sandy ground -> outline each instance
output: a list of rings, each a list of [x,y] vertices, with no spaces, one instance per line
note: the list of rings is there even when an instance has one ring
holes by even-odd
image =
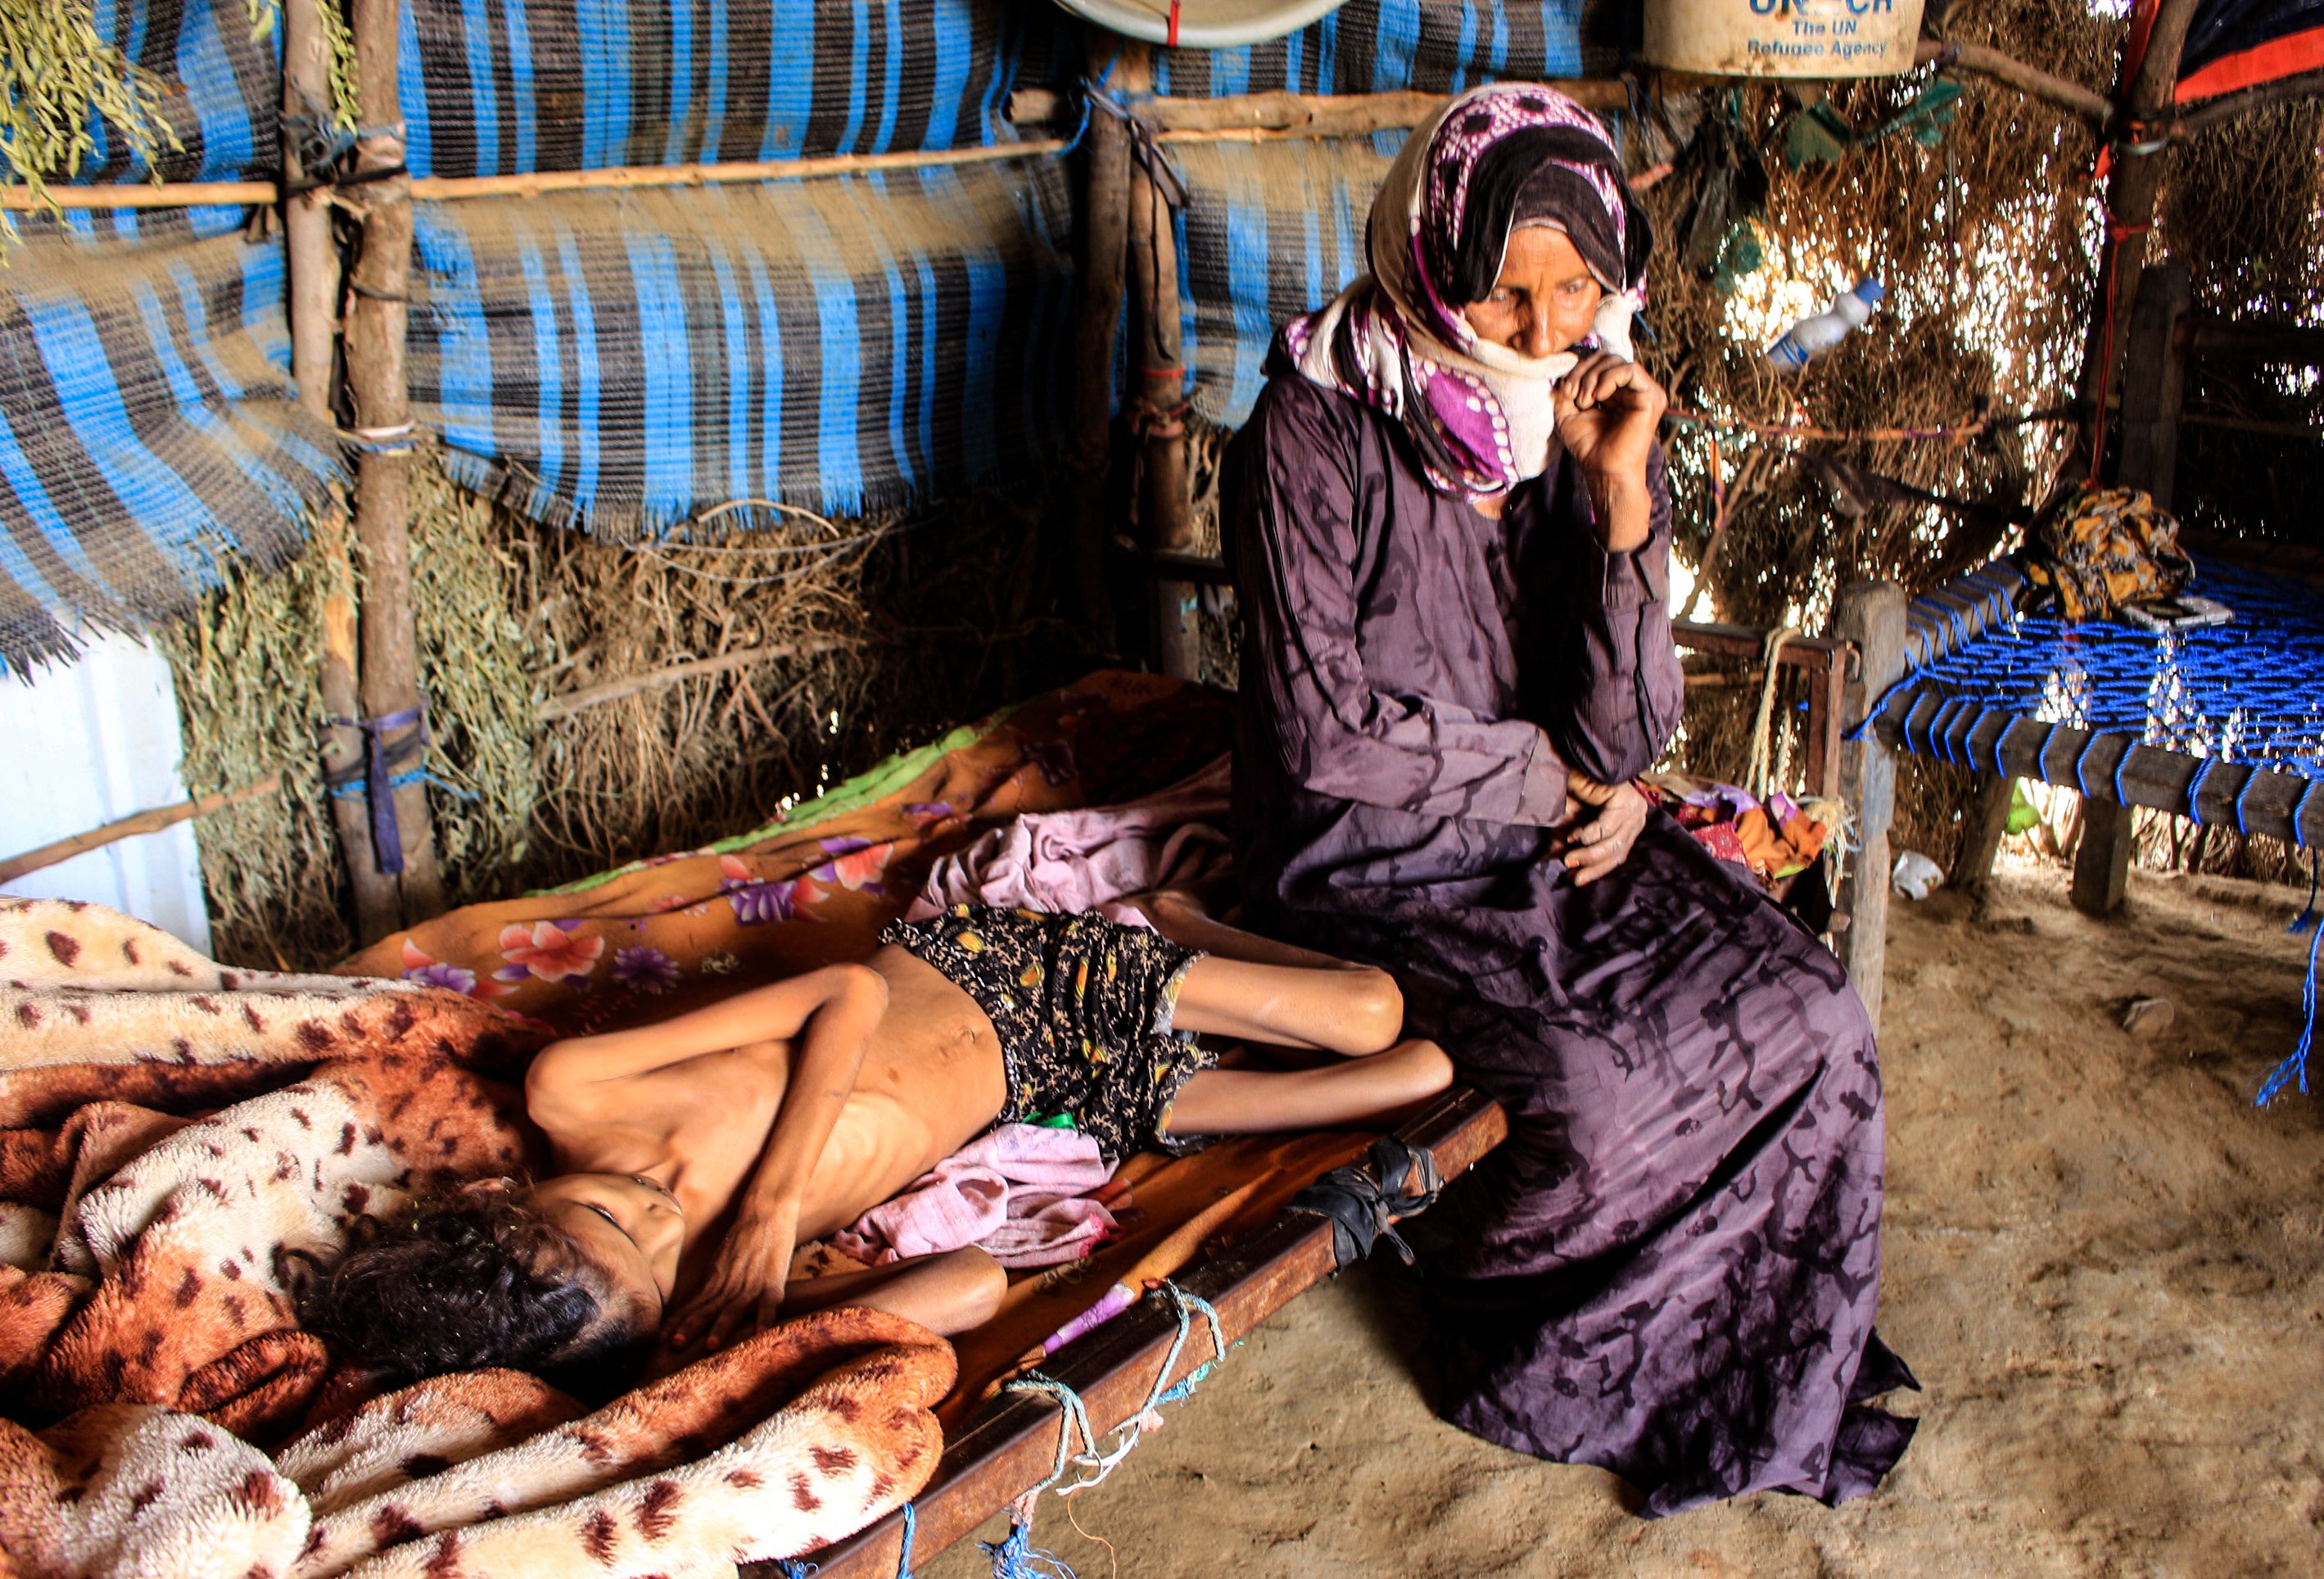
[[[1883,1058],[1889,1096],[1890,1159],[1881,1329],[1923,1380],[1919,1438],[1881,1492],[1835,1510],[1791,1496],[1762,1495],[1648,1524],[1630,1515],[1628,1489],[1604,1472],[1539,1464],[1465,1436],[1434,1418],[1418,1305],[1407,1274],[1370,1265],[1309,1293],[1265,1326],[1102,1486],[1064,1503],[1043,1498],[1034,1535],[1085,1579],[1358,1575],[2229,1574],[2324,1573],[2324,1092],[2255,1112],[2248,1094],[2298,1038],[2306,941],[2285,936],[2287,890],[2137,873],[2125,918],[2098,924],[2070,910],[2061,871],[2007,869],[1987,913],[1970,919],[1950,895],[1899,909],[1893,924]],[[2168,996],[2178,1012],[2168,1032],[2142,1039],[2116,1024],[2126,1001]],[[967,1545],[920,1568],[924,1579],[968,1579],[989,1570]]]

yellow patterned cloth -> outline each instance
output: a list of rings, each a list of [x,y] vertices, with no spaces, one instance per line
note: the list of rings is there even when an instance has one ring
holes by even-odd
[[[2144,491],[2122,488],[2084,489],[2053,512],[2046,529],[2044,549],[2028,557],[2027,574],[2037,586],[2054,589],[2063,617],[2070,622],[2107,617],[2121,605],[2176,594],[2195,579],[2194,563],[2177,543],[2177,519]]]

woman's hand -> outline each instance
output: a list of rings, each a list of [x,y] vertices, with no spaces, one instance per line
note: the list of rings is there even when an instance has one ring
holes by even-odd
[[[1646,820],[1649,802],[1631,782],[1607,786],[1569,771],[1567,790],[1568,819],[1552,831],[1548,848],[1553,857],[1561,861],[1577,886],[1584,886],[1609,873],[1626,859]]]
[[[683,1362],[721,1350],[774,1323],[779,1315],[797,1233],[797,1210],[790,1212],[738,1217],[723,1242],[706,1279],[690,1298],[665,1317],[660,1344]]]
[[[1646,464],[1669,398],[1662,388],[1641,366],[1600,350],[1583,358],[1553,390],[1553,407],[1557,434],[1564,448],[1582,470],[1609,551],[1628,551],[1646,541],[1652,507],[1646,488]]]

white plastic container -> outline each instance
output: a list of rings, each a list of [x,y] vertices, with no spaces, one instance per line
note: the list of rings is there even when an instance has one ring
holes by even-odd
[[[1805,366],[1810,361],[1839,344],[1852,328],[1863,326],[1886,293],[1878,281],[1868,277],[1859,281],[1854,288],[1837,296],[1826,311],[1800,319],[1764,354],[1766,362],[1779,370],[1793,371]]]
[[[1900,74],[1913,68],[1923,8],[1923,0],[1646,0],[1642,58],[1665,67],[1698,73],[1822,79]]]

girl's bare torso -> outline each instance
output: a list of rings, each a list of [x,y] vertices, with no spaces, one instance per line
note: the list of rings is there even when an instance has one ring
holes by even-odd
[[[1008,1094],[1000,1044],[989,1020],[970,997],[933,967],[898,946],[887,946],[866,962],[888,984],[890,1000],[850,1095],[815,1168],[798,1225],[801,1241],[827,1236],[897,1192],[991,1126]],[[548,1128],[559,1171],[668,1176],[687,1219],[687,1245],[677,1286],[691,1288],[719,1243],[726,1217],[764,1150],[789,1080],[793,1042],[786,1039],[753,1042],[628,1077],[622,1083],[617,1119],[564,1132]]]

